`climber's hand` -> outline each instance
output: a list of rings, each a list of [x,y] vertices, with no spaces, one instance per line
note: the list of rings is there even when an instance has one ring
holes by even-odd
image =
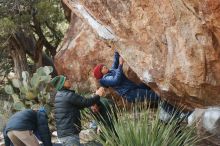
[[[103,87],[100,87],[98,90],[97,89],[95,94],[100,96],[104,96],[105,92],[105,91]]]

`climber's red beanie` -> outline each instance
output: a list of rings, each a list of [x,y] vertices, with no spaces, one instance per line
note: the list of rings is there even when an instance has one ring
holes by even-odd
[[[93,71],[94,75],[94,76],[97,80],[102,78],[103,77],[103,73],[102,75],[101,70],[104,65],[103,64],[100,64],[96,65],[96,66]]]

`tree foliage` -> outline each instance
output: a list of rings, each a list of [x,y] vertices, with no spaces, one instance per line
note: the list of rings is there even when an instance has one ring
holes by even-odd
[[[0,64],[0,80],[3,84],[2,77],[13,69],[20,68],[20,76],[22,71],[29,69],[24,66],[30,66],[29,61],[27,61],[31,59],[35,69],[41,66],[46,62],[46,65],[54,66],[51,58],[56,54],[56,50],[62,38],[67,25],[67,21],[65,19],[63,10],[61,6],[60,0],[0,0]],[[23,64],[24,68],[18,64]]]
[[[44,45],[48,49],[49,44],[51,46],[49,47],[56,49],[59,43],[63,36],[63,30],[60,26],[66,22],[63,13],[63,11],[60,5],[60,0],[3,0],[1,1],[0,2],[0,20],[1,44],[7,43],[7,39],[17,32],[23,31],[24,32],[29,35],[33,35],[36,40],[43,37],[44,41]],[[52,54],[54,50],[51,50],[50,53]]]

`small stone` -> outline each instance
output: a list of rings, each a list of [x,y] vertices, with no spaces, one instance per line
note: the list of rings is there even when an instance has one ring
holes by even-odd
[[[86,143],[92,141],[94,141],[96,136],[96,134],[94,130],[95,129],[85,129],[87,130],[82,130],[79,135],[80,137],[81,144],[82,143]]]

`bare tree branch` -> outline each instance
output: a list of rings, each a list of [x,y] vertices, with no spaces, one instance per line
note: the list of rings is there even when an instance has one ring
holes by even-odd
[[[35,33],[40,37],[38,38],[42,38],[44,46],[47,48],[45,49],[48,49],[52,56],[55,56],[56,54],[56,47],[53,46],[49,43],[44,35],[39,22],[36,17],[34,13],[32,16],[33,16],[33,21],[34,25],[33,25]]]

